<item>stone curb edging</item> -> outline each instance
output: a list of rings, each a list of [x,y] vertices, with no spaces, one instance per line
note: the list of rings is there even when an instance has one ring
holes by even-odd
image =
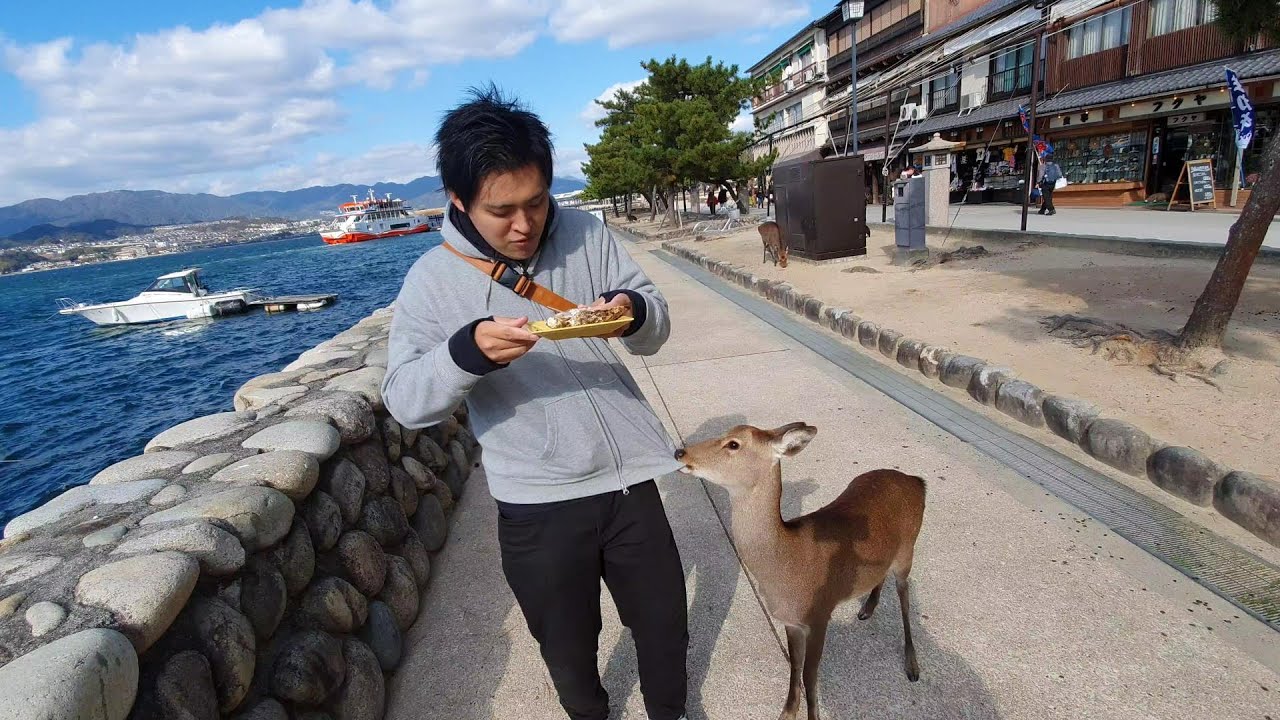
[[[1131,475],[1145,478],[1168,493],[1202,507],[1212,506],[1217,512],[1270,544],[1280,547],[1280,484],[1246,472],[1231,470],[1190,447],[1171,446],[1124,421],[1102,417],[1100,409],[1088,402],[1051,394],[1017,377],[1013,370],[910,338],[858,316],[850,310],[826,305],[819,299],[800,292],[786,282],[760,277],[737,265],[718,260],[679,245],[677,241],[665,241],[661,247],[837,333],[868,350],[948,386],[966,391],[973,401],[991,407],[1031,427],[1044,429],[1074,444],[1095,459]]]
[[[402,654],[403,635],[416,621],[435,553],[447,542],[449,516],[480,452],[462,406],[438,425],[422,430],[401,427],[386,411],[381,395],[391,310],[383,309],[300,356],[282,371],[249,379],[234,395],[234,411],[194,418],[158,434],[140,455],[110,465],[89,481],[8,522],[0,546],[0,694],[19,717],[91,717],[109,720],[190,717],[272,720],[313,715],[352,720],[379,720],[385,712],[386,674],[395,671]]]

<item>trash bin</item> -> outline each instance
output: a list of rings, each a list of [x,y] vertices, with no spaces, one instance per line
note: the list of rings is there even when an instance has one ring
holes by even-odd
[[[896,246],[900,251],[926,251],[925,233],[926,215],[926,189],[924,179],[918,176],[908,179],[901,179],[894,181],[893,189],[894,197],[894,216]]]

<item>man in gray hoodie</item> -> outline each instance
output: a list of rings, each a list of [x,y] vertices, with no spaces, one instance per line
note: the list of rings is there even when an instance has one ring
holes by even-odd
[[[436,136],[438,169],[450,200],[442,230],[445,246],[427,251],[410,269],[394,306],[383,395],[388,410],[404,427],[419,428],[442,422],[460,402],[466,402],[492,496],[496,499],[503,571],[545,660],[565,711],[576,720],[605,720],[610,702],[599,680],[597,657],[600,616],[600,583],[603,578],[636,645],[641,688],[650,720],[678,720],[685,712],[687,631],[685,583],[680,559],[654,478],[678,469],[673,442],[606,339],[541,340],[526,325],[554,314],[529,290],[529,281],[576,304],[622,306],[634,320],[614,335],[629,353],[651,356],[666,342],[670,327],[666,301],[601,220],[585,212],[557,207],[550,195],[553,147],[542,121],[489,87],[447,113]]]

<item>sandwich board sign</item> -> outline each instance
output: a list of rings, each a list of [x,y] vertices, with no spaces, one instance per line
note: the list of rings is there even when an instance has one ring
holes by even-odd
[[[1187,193],[1187,202],[1193,212],[1200,205],[1209,205],[1216,208],[1216,197],[1211,159],[1185,161],[1170,198],[1169,204],[1166,210],[1170,209],[1174,204],[1179,202],[1179,192],[1185,182]]]

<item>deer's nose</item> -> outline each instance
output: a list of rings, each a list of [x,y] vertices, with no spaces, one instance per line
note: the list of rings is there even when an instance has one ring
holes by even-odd
[[[683,449],[677,449],[674,454],[675,459],[680,460],[686,455],[686,451]]]

